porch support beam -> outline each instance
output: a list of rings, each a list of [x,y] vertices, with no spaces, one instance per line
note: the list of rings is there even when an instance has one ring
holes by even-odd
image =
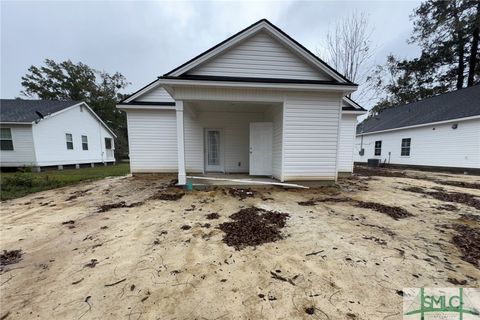
[[[185,185],[186,183],[185,155],[184,138],[184,105],[183,100],[175,100],[176,118],[177,144],[178,166],[178,185]]]

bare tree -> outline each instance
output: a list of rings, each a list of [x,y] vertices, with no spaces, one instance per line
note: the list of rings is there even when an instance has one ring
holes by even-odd
[[[320,51],[319,54],[324,56],[328,62],[337,70],[354,83],[364,84],[373,66],[372,60],[374,53],[371,44],[371,39],[372,29],[369,25],[368,20],[368,16],[362,12],[354,12],[343,18],[337,22],[333,31],[329,31],[323,46],[323,55]],[[360,93],[356,95],[357,99],[370,90],[361,87]]]

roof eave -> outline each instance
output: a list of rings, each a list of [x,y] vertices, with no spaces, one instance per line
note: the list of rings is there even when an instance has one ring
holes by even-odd
[[[353,114],[362,115],[367,113],[367,111],[365,110],[342,110],[342,114]]]
[[[343,101],[353,107],[354,109],[359,110],[366,112],[368,111],[365,109],[352,99],[346,96],[344,98],[343,96]]]
[[[477,116],[474,116],[459,118],[450,119],[441,121],[431,122],[420,124],[408,126],[394,128],[388,129],[380,130],[365,132],[356,133],[356,136],[375,134],[394,131],[411,129],[421,127],[435,125],[444,124],[454,122],[471,120],[480,119],[480,115],[475,115]],[[361,127],[361,123],[357,125]]]
[[[23,125],[31,125],[36,121],[28,122],[23,122],[7,121],[0,121],[0,125],[16,125],[14,124]]]
[[[212,87],[241,88],[252,88],[275,89],[300,90],[319,91],[340,91],[346,94],[356,91],[358,86],[354,84],[341,84],[343,83],[334,84],[298,83],[293,83],[258,82],[240,81],[227,81],[205,80],[196,80],[168,77],[160,77],[158,80],[158,85],[173,86],[189,86]]]

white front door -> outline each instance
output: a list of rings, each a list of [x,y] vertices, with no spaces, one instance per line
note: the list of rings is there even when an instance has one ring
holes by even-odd
[[[205,129],[205,172],[224,172],[223,140],[222,131],[219,129]]]
[[[254,123],[250,123],[250,140],[249,175],[261,175],[272,176],[272,153],[273,131],[273,126],[271,122],[258,122]]]

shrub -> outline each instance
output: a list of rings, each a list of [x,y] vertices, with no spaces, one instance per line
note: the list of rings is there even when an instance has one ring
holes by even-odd
[[[30,188],[32,187],[34,183],[34,179],[32,175],[27,173],[22,172],[18,172],[13,175],[5,177],[2,181],[2,186],[7,187],[5,188],[18,187]]]

